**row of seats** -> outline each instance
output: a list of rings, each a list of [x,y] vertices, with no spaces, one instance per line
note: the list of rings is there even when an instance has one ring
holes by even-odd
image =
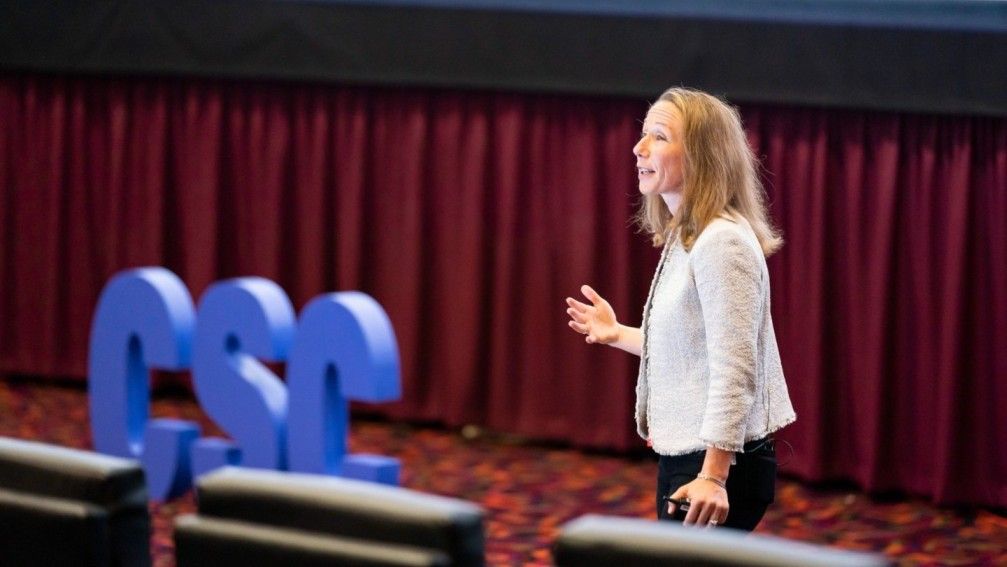
[[[330,477],[226,467],[200,478],[197,484],[198,514],[179,516],[174,523],[177,566],[288,566],[478,566],[484,564],[484,511],[474,503],[383,485]],[[0,438],[0,556],[4,565],[150,566],[150,523],[144,474],[137,462],[33,442]],[[737,534],[729,530],[700,530],[640,519],[586,516],[564,525],[553,549],[556,565],[582,567],[663,563],[695,565],[829,565],[872,566],[888,564],[882,557],[813,546],[765,536]]]

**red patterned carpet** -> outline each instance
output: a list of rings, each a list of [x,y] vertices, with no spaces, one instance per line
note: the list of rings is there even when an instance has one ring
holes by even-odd
[[[561,524],[586,512],[653,518],[654,463],[649,459],[587,453],[564,448],[548,447],[495,435],[482,435],[468,440],[455,431],[360,420],[352,428],[351,447],[354,452],[371,452],[398,457],[403,463],[402,485],[410,488],[462,498],[481,504],[488,511],[486,556],[489,565],[550,565],[550,546]],[[918,500],[878,502],[855,492],[815,489],[782,478],[777,501],[757,531],[798,540],[851,549],[880,551],[902,565],[1007,565],[1007,518],[988,510],[944,510]],[[81,385],[64,386],[0,377],[0,435],[86,448],[90,445],[86,395]],[[154,525],[152,552],[157,567],[174,566],[171,522],[177,514],[194,511],[192,494],[164,504],[151,506]],[[205,430],[213,430],[190,398],[166,397],[153,402],[153,415],[182,417],[202,422]]]

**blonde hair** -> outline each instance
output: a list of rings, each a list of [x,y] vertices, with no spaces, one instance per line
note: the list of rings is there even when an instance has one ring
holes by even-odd
[[[769,220],[765,202],[765,193],[758,174],[759,163],[748,143],[737,109],[715,97],[697,90],[676,87],[665,91],[658,100],[674,104],[681,120],[683,139],[683,192],[678,214],[673,217],[661,197],[657,194],[644,196],[635,219],[641,229],[651,234],[654,246],[661,246],[676,233],[685,249],[689,251],[701,232],[722,212],[743,217],[749,222],[766,257],[778,250],[784,241]]]

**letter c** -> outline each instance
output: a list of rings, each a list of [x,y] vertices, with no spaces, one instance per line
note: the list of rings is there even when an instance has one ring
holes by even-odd
[[[102,291],[93,320],[89,350],[89,409],[95,450],[103,453],[142,460],[151,497],[162,501],[183,493],[191,484],[189,461],[189,444],[199,435],[199,427],[195,422],[169,419],[149,420],[149,369],[182,370],[189,367],[195,317],[192,299],[182,281],[173,273],[159,266],[125,271],[114,277]]]
[[[346,440],[348,429],[348,401],[353,400],[376,402],[395,400],[400,397],[400,376],[397,343],[391,323],[381,306],[371,296],[358,292],[341,292],[318,296],[302,310],[296,339],[287,368],[289,393],[288,445],[291,471],[330,474],[397,485],[400,465],[397,459],[375,455],[347,455]]]

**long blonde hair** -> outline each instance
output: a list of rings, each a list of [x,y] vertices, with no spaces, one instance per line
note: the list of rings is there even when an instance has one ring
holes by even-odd
[[[718,98],[697,90],[676,87],[665,91],[657,101],[668,101],[675,106],[681,119],[683,134],[683,194],[678,214],[673,217],[659,194],[645,195],[635,219],[641,229],[651,234],[654,246],[661,246],[676,233],[686,250],[690,250],[699,235],[721,212],[741,216],[749,222],[766,257],[778,250],[784,241],[769,220],[765,203],[765,193],[758,174],[758,162],[748,143],[738,111]]]

